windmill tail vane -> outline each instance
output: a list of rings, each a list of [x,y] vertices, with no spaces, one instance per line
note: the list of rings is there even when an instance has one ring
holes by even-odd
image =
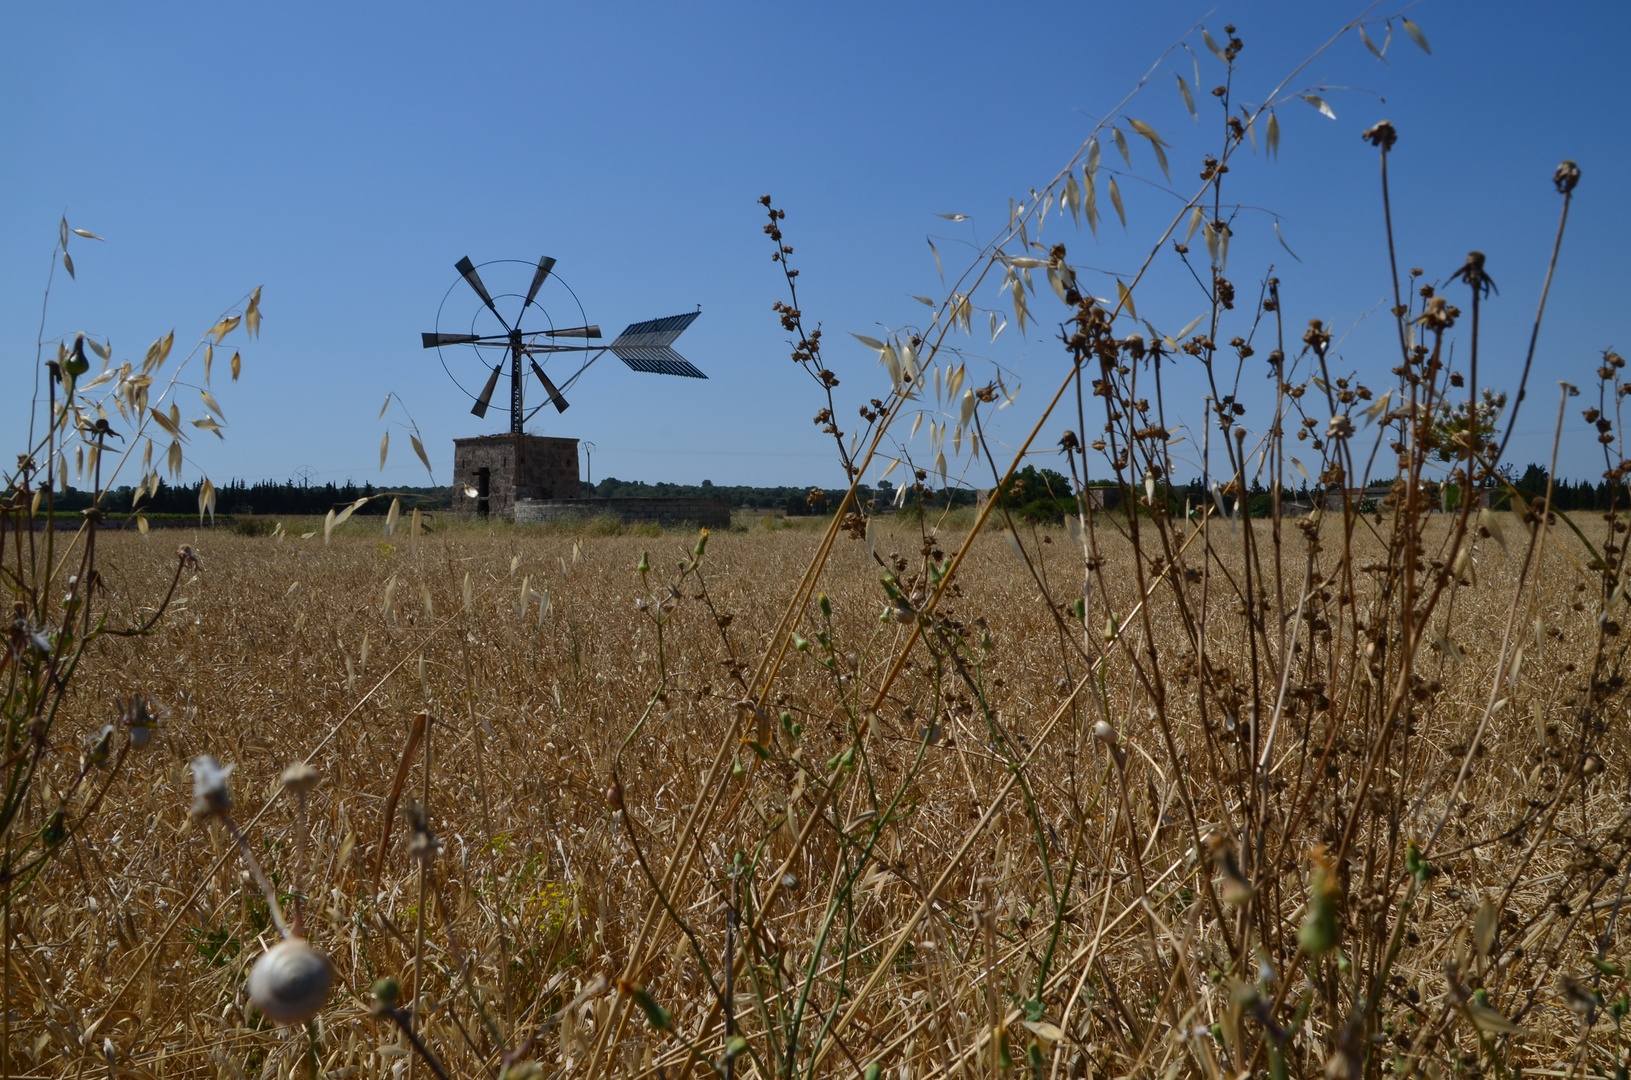
[[[579,326],[554,327],[546,310],[537,302],[538,295],[552,276],[570,295],[571,291],[553,270],[557,260],[546,256],[537,261],[525,297],[517,293],[491,294],[477,267],[465,256],[454,265],[460,276],[502,329],[502,333],[443,332],[439,313],[437,331],[421,334],[424,349],[467,346],[480,357],[484,350],[503,350],[504,358],[495,364],[490,358],[481,362],[493,365],[470,412],[484,418],[507,362],[511,383],[510,432],[521,435],[524,424],[543,404],[528,412],[525,407],[523,356],[542,386],[547,402],[563,413],[569,405],[563,393],[598,359],[609,350],[634,371],[693,378],[708,377],[672,348],[673,341],[700,315],[698,311],[631,324],[608,345],[590,344],[603,338],[600,327],[580,318]],[[591,354],[571,376],[557,385],[543,369],[551,355],[559,353]],[[541,316],[549,325],[541,330],[523,326],[530,316]],[[486,317],[478,307],[470,325]],[[513,316],[507,320],[501,308],[513,308]],[[453,371],[444,352],[443,363],[451,376]],[[459,287],[456,281],[448,297]]]
[[[669,346],[700,315],[699,311],[632,324],[621,333],[608,348],[633,370],[653,373],[695,378],[708,378]]]

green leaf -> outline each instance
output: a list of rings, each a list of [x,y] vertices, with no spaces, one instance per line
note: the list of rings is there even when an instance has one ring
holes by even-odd
[[[1407,843],[1406,858],[1406,870],[1420,882],[1424,882],[1432,872],[1430,864],[1423,858],[1419,848],[1413,840]]]
[[[649,993],[642,988],[636,988],[630,992],[637,1004],[645,1014],[652,1028],[659,1031],[667,1031],[673,1028],[672,1013],[664,1008],[653,999]]]

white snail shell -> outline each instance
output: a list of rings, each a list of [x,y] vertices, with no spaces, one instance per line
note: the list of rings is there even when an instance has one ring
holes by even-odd
[[[249,996],[261,1013],[277,1024],[286,1025],[304,1022],[317,1013],[328,1000],[333,972],[329,959],[300,938],[291,938],[272,947],[256,961],[248,980]]]

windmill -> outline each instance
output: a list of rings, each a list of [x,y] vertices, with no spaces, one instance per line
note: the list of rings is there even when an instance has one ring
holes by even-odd
[[[556,260],[545,255],[536,265],[518,260],[496,260],[476,266],[467,256],[454,265],[471,292],[468,320],[456,321],[448,305],[462,285],[455,280],[439,307],[436,332],[421,334],[424,349],[436,348],[444,369],[459,388],[474,400],[472,415],[484,418],[506,365],[510,376],[510,434],[523,435],[525,423],[547,403],[563,413],[570,405],[563,394],[606,352],[612,352],[634,371],[699,379],[708,377],[670,347],[701,312],[697,311],[631,324],[608,345],[590,344],[602,338],[599,326],[589,324],[575,293],[553,270]],[[526,292],[490,292],[479,271],[483,269],[522,281],[520,266],[533,272]],[[545,369],[551,359],[561,355],[583,363],[557,386]],[[525,391],[527,366],[541,385],[546,399],[527,411]],[[558,325],[539,297],[548,286],[555,309],[575,313],[575,325]],[[487,378],[478,394],[465,385],[475,359]]]
[[[546,256],[535,264],[519,260],[497,260],[476,265],[466,256],[455,264],[458,274],[439,305],[435,332],[421,334],[424,349],[436,349],[442,366],[455,385],[475,402],[470,413],[484,418],[506,367],[510,381],[510,424],[506,434],[455,439],[454,510],[480,514],[514,514],[523,504],[576,499],[580,488],[577,440],[525,434],[526,423],[548,404],[562,414],[569,407],[565,394],[598,358],[610,351],[635,371],[691,378],[708,377],[670,347],[701,310],[632,324],[608,344],[601,344],[601,328],[590,324],[575,293],[554,271],[556,260]],[[526,392],[529,370],[542,386],[543,400],[528,408]],[[566,377],[559,368],[553,376],[545,369],[559,359],[576,368]],[[490,289],[482,271],[499,287]]]

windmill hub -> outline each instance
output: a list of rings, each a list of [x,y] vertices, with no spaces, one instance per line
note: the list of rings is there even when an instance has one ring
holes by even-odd
[[[455,280],[438,311],[436,332],[422,334],[423,347],[435,348],[448,375],[474,402],[471,413],[483,419],[507,365],[510,379],[510,421],[508,434],[455,440],[454,508],[485,514],[510,512],[519,500],[563,500],[578,496],[577,440],[528,435],[524,426],[547,403],[563,414],[570,405],[563,394],[606,352],[612,352],[634,371],[694,378],[707,377],[670,347],[701,311],[632,324],[608,345],[587,344],[602,338],[599,326],[588,323],[574,292],[553,271],[555,260],[546,256],[534,264],[504,259],[475,266],[467,256],[455,265],[468,293]],[[517,273],[516,266],[532,273],[526,292],[491,292],[480,271],[485,268],[492,277]],[[528,411],[525,395],[527,367],[541,384],[546,398]],[[564,360],[577,369],[557,384],[545,370],[551,361]],[[571,310],[576,325],[557,326],[545,304],[553,304],[557,312]],[[460,323],[449,306],[456,292],[461,299],[453,305],[472,314]],[[478,394],[471,391],[477,370],[487,375]],[[483,333],[492,328],[489,314],[503,329],[503,333]]]

